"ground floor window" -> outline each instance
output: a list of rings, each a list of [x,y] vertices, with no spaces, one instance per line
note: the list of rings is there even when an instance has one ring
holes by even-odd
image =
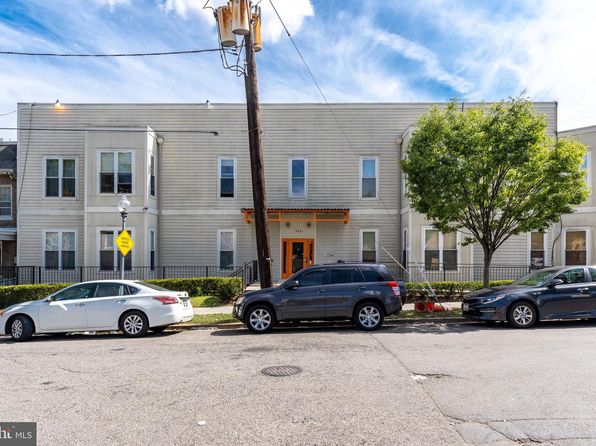
[[[220,269],[230,269],[234,267],[235,264],[236,230],[218,230],[217,237],[217,261]]]
[[[587,230],[565,230],[565,265],[585,265],[587,261]]]
[[[120,268],[120,263],[121,255],[116,246],[115,241],[121,231],[120,229],[101,229],[99,232],[99,264],[100,270],[116,270]],[[125,258],[125,270],[132,270],[132,255],[133,250],[131,250]],[[132,229],[127,229],[133,239],[134,241],[134,234]]]
[[[156,248],[155,231],[150,229],[149,234],[149,258],[150,270],[153,271],[155,270],[156,254]]]
[[[449,233],[443,233],[435,229],[424,229],[424,260],[425,270],[441,270],[441,266],[444,271],[452,271],[458,269],[457,233],[453,232]]]
[[[49,230],[44,232],[45,242],[44,240],[45,249],[45,269],[73,269],[75,266],[76,240],[75,231],[53,231]]]
[[[535,268],[541,268],[545,266],[545,234],[540,232],[531,232],[530,255],[530,267]]]
[[[378,243],[378,229],[364,229],[360,231],[360,241],[361,261],[364,262],[373,262],[373,263],[378,261],[378,251],[377,247]]]

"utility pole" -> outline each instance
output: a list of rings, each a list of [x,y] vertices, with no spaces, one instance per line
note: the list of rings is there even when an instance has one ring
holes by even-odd
[[[246,67],[244,76],[245,82],[247,106],[249,143],[254,210],[254,216],[257,250],[257,255],[261,288],[272,287],[271,254],[267,216],[265,183],[263,157],[261,146],[261,131],[259,98],[256,65],[256,60],[252,33],[247,33],[244,38],[246,57]]]

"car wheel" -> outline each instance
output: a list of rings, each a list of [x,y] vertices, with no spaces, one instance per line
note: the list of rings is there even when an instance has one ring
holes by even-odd
[[[34,327],[33,323],[29,317],[23,316],[17,316],[11,321],[10,328],[10,332],[11,336],[14,341],[19,342],[25,341],[30,339],[34,332]]]
[[[537,321],[537,311],[534,306],[524,301],[515,303],[509,308],[508,313],[508,321],[511,326],[515,328],[529,328],[533,326]]]
[[[362,329],[368,331],[372,331],[381,327],[383,323],[384,317],[382,308],[377,303],[367,302],[358,306],[355,313],[355,323]]]
[[[147,318],[145,314],[139,311],[130,311],[124,315],[121,319],[120,324],[120,330],[128,337],[139,337],[145,335],[149,329],[148,322]]]
[[[272,330],[275,321],[273,312],[272,312],[271,308],[265,305],[257,305],[250,308],[245,317],[245,324],[251,332],[259,334],[266,333]]]
[[[164,325],[166,326],[152,327],[151,330],[155,333],[161,333],[165,331],[169,326],[170,325]]]

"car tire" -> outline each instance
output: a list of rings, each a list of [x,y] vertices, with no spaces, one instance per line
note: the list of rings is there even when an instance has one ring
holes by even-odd
[[[366,302],[357,306],[354,315],[354,323],[361,329],[367,331],[373,331],[378,329],[382,326],[384,319],[383,309],[379,304],[372,302]]]
[[[23,316],[17,316],[11,321],[9,329],[12,339],[16,342],[21,342],[29,340],[32,336],[34,332],[34,325],[32,321],[29,317]]]
[[[120,325],[120,329],[126,337],[140,337],[145,335],[149,329],[148,321],[146,316],[143,312],[134,310],[126,313],[121,317],[119,327]]]
[[[275,322],[275,316],[273,310],[268,305],[256,305],[249,308],[245,317],[245,324],[252,333],[259,334],[267,333],[271,331]]]
[[[538,319],[537,309],[531,304],[522,300],[521,302],[517,302],[511,305],[508,311],[508,323],[514,328],[529,328],[535,325]]]
[[[155,333],[161,333],[165,331],[169,326],[170,325],[163,325],[165,326],[152,327],[151,330],[152,331]]]

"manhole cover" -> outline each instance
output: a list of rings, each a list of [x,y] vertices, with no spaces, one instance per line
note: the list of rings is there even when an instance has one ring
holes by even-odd
[[[271,366],[273,367],[268,367],[261,370],[261,373],[268,376],[281,377],[294,375],[299,373],[303,370],[299,367],[295,366]]]

